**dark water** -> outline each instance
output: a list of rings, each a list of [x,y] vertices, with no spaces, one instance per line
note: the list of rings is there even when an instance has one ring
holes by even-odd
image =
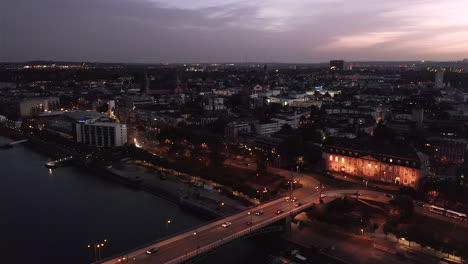
[[[16,146],[12,149],[0,150],[0,263],[89,263],[92,259],[92,252],[86,246],[108,238],[108,243],[103,247],[102,256],[107,257],[150,242],[169,234],[178,232],[208,221],[181,210],[177,205],[144,192],[132,189],[99,177],[85,170],[74,167],[61,167],[50,172],[43,164],[50,159],[45,155],[39,154],[23,146]],[[267,253],[253,240],[243,240],[224,247],[205,257],[199,263],[237,263],[240,259],[244,263],[265,263]],[[11,140],[0,136],[0,145]],[[172,220],[168,229],[165,224],[167,219]]]

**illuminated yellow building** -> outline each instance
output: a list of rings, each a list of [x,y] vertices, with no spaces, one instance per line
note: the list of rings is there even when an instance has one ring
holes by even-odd
[[[428,160],[427,156],[419,152],[406,145],[396,144],[388,144],[380,142],[376,142],[370,137],[365,139],[336,139],[331,143],[327,144],[324,148],[325,168],[328,172],[356,176],[365,179],[383,182],[417,188],[420,178],[424,176],[427,172]]]

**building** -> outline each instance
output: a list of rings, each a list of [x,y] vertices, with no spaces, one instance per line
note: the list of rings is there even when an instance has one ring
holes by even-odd
[[[255,137],[255,147],[258,149],[269,152],[271,151],[274,152],[278,150],[283,141],[283,139],[279,138],[277,138],[265,135],[259,135]]]
[[[282,124],[276,121],[270,121],[266,122],[262,122],[256,123],[254,125],[256,133],[260,135],[268,135],[276,132],[280,130],[282,125]]]
[[[462,164],[464,163],[464,159],[467,146],[466,142],[447,139],[430,139],[430,145],[434,151],[432,158],[437,161],[444,162],[442,163]]]
[[[18,106],[19,108],[19,116],[22,117],[30,117],[40,113],[56,110],[60,108],[60,101],[58,97],[48,97],[46,98],[38,98],[26,99],[22,101],[20,101]]]
[[[117,123],[112,123],[97,122],[88,124],[82,123],[76,124],[76,142],[99,147],[116,147],[124,145],[127,141],[127,127],[125,124]]]
[[[434,87],[437,89],[440,89],[445,87],[444,80],[444,72],[442,71],[437,71],[435,75]]]
[[[324,147],[325,169],[329,172],[355,176],[370,180],[377,181],[410,187],[416,189],[418,186],[420,179],[426,175],[428,166],[428,157],[421,153],[404,144],[390,144],[381,142],[371,137],[364,137],[353,139],[332,139],[330,143],[326,144]]]
[[[228,123],[225,128],[225,137],[229,139],[237,139],[239,135],[247,134],[251,133],[251,127],[250,123],[246,122],[235,121]]]
[[[330,63],[330,70],[335,71],[343,71],[344,69],[344,60],[331,60]]]
[[[222,97],[207,97],[209,98],[205,98],[203,102],[203,109],[206,111],[225,110],[226,108],[224,104],[224,98]]]

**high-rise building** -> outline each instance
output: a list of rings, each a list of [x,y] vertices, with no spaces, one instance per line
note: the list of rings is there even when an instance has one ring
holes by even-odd
[[[330,70],[339,71],[343,71],[344,69],[344,60],[331,60],[330,63]]]
[[[444,82],[444,72],[442,71],[437,71],[435,75],[435,85],[434,85],[436,89],[440,89],[445,87]]]

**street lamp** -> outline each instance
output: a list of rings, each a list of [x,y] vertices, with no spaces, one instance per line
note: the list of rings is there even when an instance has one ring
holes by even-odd
[[[198,256],[198,251],[199,247],[198,242],[198,235],[197,237],[198,233],[196,232],[193,233],[194,237],[194,240],[196,248],[196,253]]]
[[[168,235],[169,231],[169,225],[171,222],[171,220],[167,220],[166,223],[166,235]]]
[[[361,228],[360,231],[361,231],[361,235],[363,235],[364,230]]]
[[[97,247],[98,255],[98,260],[100,260],[100,244],[99,244],[95,247]]]

